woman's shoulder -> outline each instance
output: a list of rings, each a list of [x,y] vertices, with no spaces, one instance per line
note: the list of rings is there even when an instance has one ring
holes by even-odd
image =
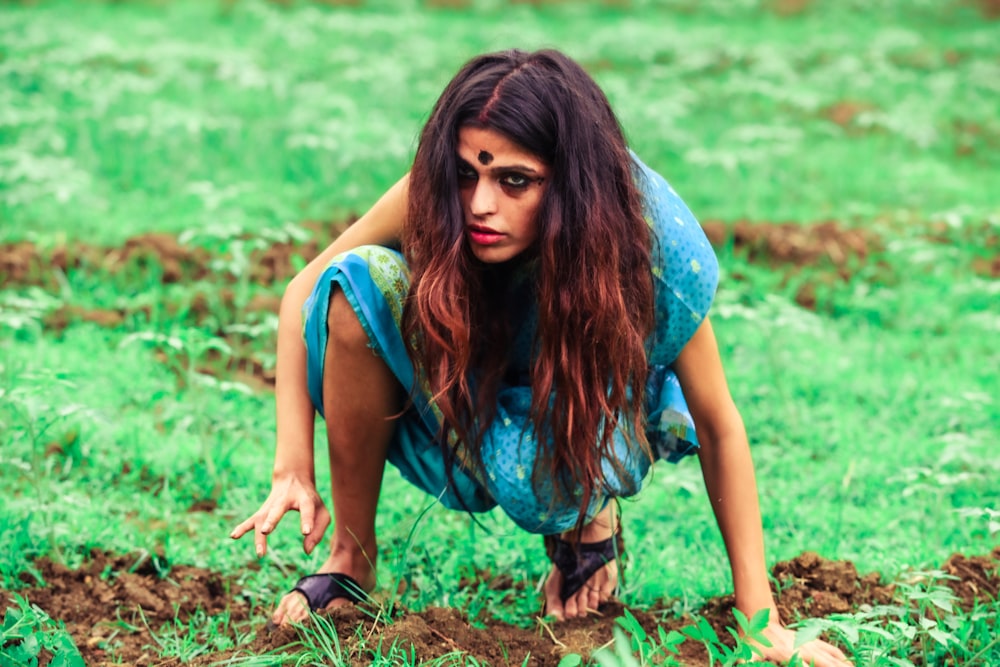
[[[632,156],[637,186],[642,196],[644,215],[653,235],[654,245],[654,274],[657,267],[672,272],[691,266],[691,261],[717,272],[717,263],[714,252],[704,232],[693,213],[664,177],[649,167],[633,152]]]
[[[681,198],[661,175],[647,166],[633,153],[636,182],[643,199],[644,214],[653,236],[651,263],[656,295],[657,328],[654,333],[651,359],[670,364],[707,314],[715,295],[719,276],[718,262],[713,249],[696,218]]]

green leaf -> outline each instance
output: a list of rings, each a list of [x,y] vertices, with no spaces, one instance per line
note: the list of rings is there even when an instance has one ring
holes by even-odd
[[[24,667],[34,667],[37,663],[37,659],[26,650],[22,644],[18,644],[10,648],[3,651],[0,655],[8,658],[12,661],[12,665]]]
[[[705,617],[698,617],[697,624],[702,637],[716,643],[720,642],[718,636]]]
[[[574,653],[565,655],[558,664],[558,667],[577,667],[582,664],[583,661],[581,655]]]
[[[615,653],[621,667],[641,667],[640,662],[636,659],[631,650],[631,642],[624,632],[621,628],[616,627],[613,629]]]
[[[811,619],[797,629],[793,646],[793,650],[796,650],[805,644],[818,638],[821,633],[826,629],[825,624],[821,620]]]
[[[41,642],[39,641],[40,631],[25,636],[21,643],[21,647],[26,653],[28,655],[32,657],[37,657],[41,648]]]
[[[3,631],[4,636],[14,628],[21,617],[22,613],[20,610],[13,608],[8,608],[4,616]]]
[[[71,652],[67,652],[61,651],[56,653],[48,667],[86,667],[82,657],[79,653],[74,645]]]
[[[668,633],[664,630],[662,626],[658,626],[658,631],[660,642],[662,646],[671,652],[675,653],[679,653],[679,646],[686,641],[686,637],[681,633],[676,630],[672,630]]]
[[[942,646],[945,647],[952,643],[958,644],[959,640],[952,634],[936,628],[928,630],[928,635],[931,637]]]
[[[767,628],[770,620],[770,614],[771,610],[768,608],[764,608],[759,610],[755,613],[750,621],[750,633],[755,634],[762,631]]]
[[[738,628],[744,632],[748,632],[749,628],[749,622],[745,614],[739,609],[734,607],[733,610],[733,614],[737,622]]]

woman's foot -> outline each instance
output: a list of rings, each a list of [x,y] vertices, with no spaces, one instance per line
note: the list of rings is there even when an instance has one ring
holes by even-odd
[[[376,582],[375,561],[374,557],[369,559],[361,549],[355,548],[350,550],[331,555],[319,569],[318,573],[337,573],[350,576],[366,594],[375,589]],[[310,612],[309,603],[301,592],[293,591],[282,597],[270,618],[274,624],[281,625],[291,622],[304,622],[308,617]],[[352,601],[345,597],[336,597],[323,609],[330,609],[347,604]],[[375,554],[375,549],[371,549],[371,553]]]
[[[546,614],[554,616],[558,620],[581,617],[597,610],[600,604],[608,600],[614,593],[618,584],[619,572],[617,559],[612,558],[592,575],[580,589],[563,600],[561,594],[564,577],[562,573],[554,564],[544,586]],[[583,527],[579,541],[583,544],[595,543],[607,540],[615,535],[619,528],[615,505],[612,501],[591,523]],[[576,538],[571,531],[560,536],[564,541],[575,542]]]

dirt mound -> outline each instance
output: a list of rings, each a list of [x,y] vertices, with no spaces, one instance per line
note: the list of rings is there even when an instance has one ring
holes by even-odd
[[[129,239],[120,247],[105,247],[79,242],[64,244],[46,250],[29,241],[0,244],[0,280],[6,285],[36,285],[58,288],[51,273],[55,269],[65,272],[80,270],[97,271],[115,275],[125,272],[155,275],[163,284],[208,279],[236,282],[237,276],[224,272],[216,275],[211,268],[212,259],[231,259],[229,253],[212,254],[205,248],[183,244],[174,236],[161,233],[146,233]],[[847,229],[832,221],[811,224],[754,222],[743,220],[731,224],[709,220],[702,225],[712,244],[718,247],[731,242],[737,251],[745,251],[749,261],[800,267],[828,260],[838,267],[846,267],[852,257],[863,261],[881,243],[873,232],[857,229]],[[276,242],[252,250],[248,265],[252,282],[263,286],[288,280],[295,274],[297,261],[310,259],[318,254],[321,242],[332,240],[351,223],[351,219],[334,223],[305,223],[304,227],[315,232],[314,239],[302,242]],[[251,237],[239,237],[236,241],[248,241]]]
[[[47,558],[41,559],[34,564],[46,583],[44,587],[21,589],[18,593],[43,610],[53,619],[62,621],[79,649],[87,665],[100,665],[112,662],[130,664],[162,664],[150,629],[156,630],[175,618],[183,622],[197,612],[215,614],[228,610],[232,624],[249,620],[250,610],[238,595],[239,587],[221,575],[198,568],[182,565],[170,566],[161,555],[142,552],[117,557],[94,549],[90,558],[80,569],[72,570]],[[0,590],[0,597],[6,606],[9,595]],[[34,583],[33,578],[24,583]]]
[[[944,583],[949,586],[960,601],[960,605],[965,609],[971,609],[977,600],[994,600],[1000,597],[1000,547],[996,547],[989,556],[976,556],[968,557],[961,554],[953,554],[943,566],[941,570],[955,579],[947,579]]]
[[[715,221],[707,221],[702,225],[712,245],[719,247],[731,242],[737,254],[744,254],[748,261],[776,267],[780,265],[790,265],[797,268],[828,262],[844,271],[844,277],[849,277],[852,260],[858,264],[863,263],[871,253],[882,248],[882,242],[873,232],[860,229],[846,229],[834,220],[811,224],[754,222],[743,220],[731,224]]]
[[[52,274],[56,269],[65,273],[82,270],[105,273],[111,275],[152,275],[162,284],[209,279],[232,283],[240,278],[233,273],[213,271],[211,259],[233,259],[230,252],[214,254],[202,247],[181,243],[177,237],[169,234],[150,232],[127,239],[121,247],[106,247],[80,242],[64,243],[51,248],[43,248],[29,241],[0,244],[0,282],[6,286],[36,285],[56,290],[59,286]],[[251,251],[248,264],[251,281],[261,286],[290,279],[294,275],[297,258],[311,259],[319,253],[320,241],[311,239],[303,242],[274,242],[265,247],[256,247]],[[340,222],[327,223],[307,222],[302,226],[315,232],[315,237],[325,241],[333,239],[353,222],[353,218]],[[232,240],[236,242],[252,240],[247,234]]]
[[[790,621],[802,616],[816,617],[848,612],[862,604],[887,604],[892,600],[893,587],[881,585],[879,573],[873,573],[860,577],[854,564],[848,561],[829,561],[812,552],[805,552],[791,561],[779,562],[772,570],[780,592],[777,597],[778,608],[782,618]]]
[[[234,583],[217,573],[186,566],[170,566],[160,555],[144,553],[116,556],[94,550],[91,560],[75,571],[43,558],[36,565],[47,585],[23,590],[19,593],[65,624],[89,666],[119,661],[128,664],[179,664],[179,660],[162,658],[153,634],[175,619],[185,624],[196,613],[229,612],[228,627],[245,636],[249,625],[256,631],[256,639],[239,649],[201,654],[189,664],[208,665],[233,656],[279,651],[300,639],[295,628],[265,628],[262,609],[251,610]],[[461,652],[489,665],[556,665],[565,653],[588,654],[612,641],[616,620],[626,612],[621,604],[613,601],[601,608],[601,615],[553,624],[537,618],[533,628],[519,628],[491,618],[470,623],[460,609],[431,608],[418,613],[401,611],[389,621],[372,608],[345,606],[324,614],[337,631],[342,653],[358,664],[370,663],[373,653],[396,645],[425,659]],[[779,612],[785,621],[851,611],[862,605],[891,603],[895,587],[882,584],[878,573],[859,575],[854,565],[846,561],[829,561],[809,551],[789,561],[779,562],[773,569]],[[952,555],[941,569],[956,579],[946,580],[967,608],[977,600],[994,599],[1000,589],[1000,550],[986,556]],[[732,595],[710,599],[700,611],[723,639],[729,638],[725,628],[732,625]],[[647,632],[678,630],[690,624],[693,619],[634,609],[629,611]],[[701,645],[686,641],[680,657],[684,664],[705,664],[708,659]],[[469,580],[459,586],[494,583]],[[496,579],[510,585],[509,577],[502,575]]]

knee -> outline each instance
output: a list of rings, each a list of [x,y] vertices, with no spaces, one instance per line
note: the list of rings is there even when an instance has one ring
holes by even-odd
[[[343,348],[359,349],[368,347],[369,342],[368,337],[358,317],[353,308],[342,291],[338,289],[332,293],[327,316],[328,338],[328,344],[333,344]]]

